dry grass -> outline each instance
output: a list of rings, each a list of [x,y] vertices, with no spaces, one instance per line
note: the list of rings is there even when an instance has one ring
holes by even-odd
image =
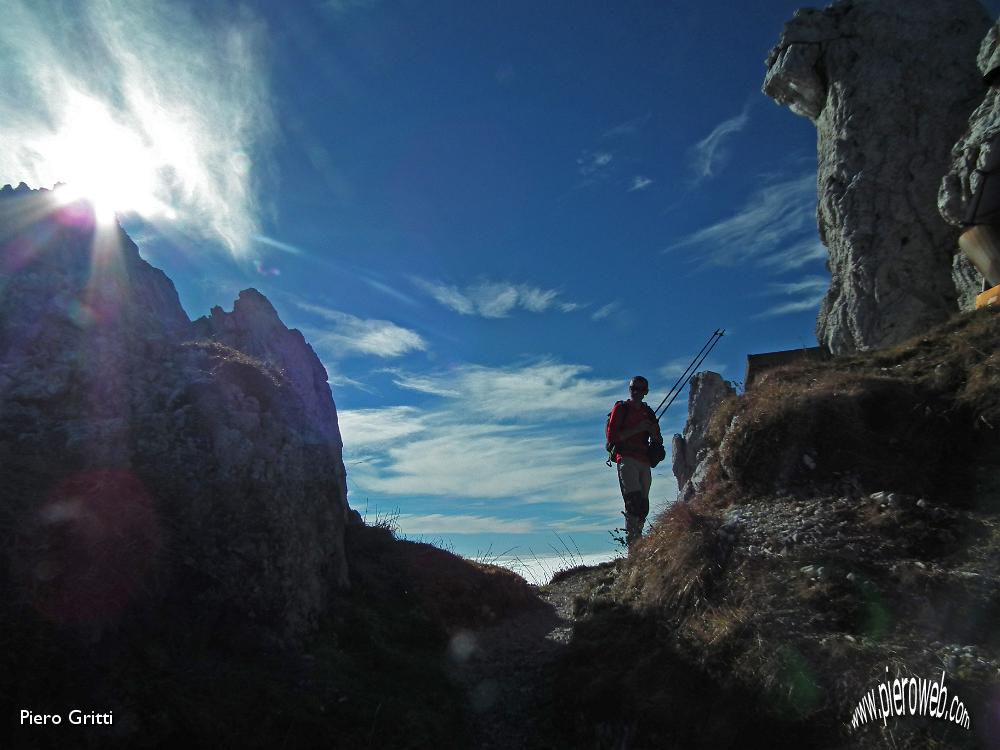
[[[391,571],[393,585],[403,590],[403,595],[445,633],[492,624],[507,616],[543,605],[536,594],[523,578],[504,567],[471,561],[429,544],[395,539],[389,529],[382,527],[355,526],[347,528],[355,554],[354,566],[364,566],[363,576],[378,580],[387,580],[386,571]]]
[[[998,574],[1000,519],[1000,311],[988,310],[963,315],[894,349],[769,370],[746,395],[729,398],[715,412],[707,435],[718,451],[698,494],[688,505],[676,505],[654,521],[652,530],[632,551],[613,588],[614,601],[590,610],[596,645],[627,616],[644,629],[638,653],[652,650],[708,692],[764,696],[760,707],[804,730],[821,728],[814,740],[774,746],[877,747],[891,741],[879,728],[848,737],[843,728],[861,694],[877,684],[884,671],[928,677],[941,669],[944,644],[972,644],[992,658],[1000,657]],[[823,531],[807,543],[751,552],[746,541],[731,538],[723,520],[734,507],[760,517],[788,519],[774,527],[774,538],[805,528],[799,506],[823,508]],[[899,747],[970,746],[976,738],[914,723],[892,729]],[[988,682],[968,659],[955,668],[956,687],[984,711]],[[626,656],[607,680],[624,684],[634,679],[638,662]],[[869,492],[892,490],[905,500],[891,506],[868,500]],[[641,740],[669,731],[650,720],[634,730]],[[671,711],[679,697],[670,694],[671,706],[650,698],[649,711]],[[727,746],[751,744],[755,738],[744,734]],[[734,726],[749,719],[736,713]],[[803,572],[823,567],[823,576]]]
[[[720,446],[721,479],[733,480],[745,492],[814,491],[820,486],[855,495],[887,488],[917,495],[929,493],[960,506],[974,502],[975,484],[989,479],[977,466],[996,463],[1000,420],[1000,356],[994,353],[1000,346],[1000,318],[994,310],[961,316],[920,338],[890,350],[820,363],[787,366],[768,372],[746,396],[727,400],[714,415],[709,434]]]
[[[619,591],[635,602],[638,607],[668,613],[675,620],[683,617],[691,608],[696,607],[704,600],[721,565],[717,519],[696,513],[688,505],[676,504],[655,520],[649,534],[642,538],[630,555],[628,565],[618,583]]]

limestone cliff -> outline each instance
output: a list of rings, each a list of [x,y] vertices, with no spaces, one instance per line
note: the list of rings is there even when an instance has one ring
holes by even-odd
[[[985,96],[969,117],[968,127],[952,148],[950,169],[941,182],[938,203],[942,215],[951,225],[960,226],[966,218],[972,196],[982,181],[982,171],[994,171],[1000,163],[1000,144],[995,139],[1000,130],[1000,90],[997,86],[1000,69],[1000,24],[995,24],[982,41],[976,63],[986,85]],[[963,255],[959,255],[956,262],[956,278],[961,273],[963,293],[963,307],[970,307],[974,293],[979,291],[982,277]]]
[[[107,628],[140,616],[162,618],[184,628],[209,632],[226,623],[230,635],[289,641],[307,634],[325,610],[332,590],[349,582],[343,547],[346,493],[336,412],[321,364],[298,332],[286,329],[266,299],[253,290],[242,293],[231,315],[214,310],[211,321],[191,324],[168,277],[141,259],[137,247],[120,228],[96,226],[85,205],[60,206],[49,192],[5,189],[0,195],[0,510],[7,522],[0,526],[0,540],[9,556],[0,567],[0,579],[12,595],[0,605],[21,618],[39,617],[65,625]]]
[[[957,248],[957,230],[942,219],[937,209],[938,186],[948,164],[948,149],[965,128],[969,113],[983,95],[984,87],[975,65],[977,48],[991,21],[977,0],[841,0],[822,10],[798,10],[768,57],[764,93],[814,122],[818,136],[818,222],[821,239],[828,248],[832,283],[819,311],[817,339],[835,354],[893,345],[948,318],[969,290],[960,266],[953,275],[953,258]]]

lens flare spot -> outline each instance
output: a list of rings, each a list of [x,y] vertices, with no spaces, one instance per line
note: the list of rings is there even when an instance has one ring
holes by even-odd
[[[152,563],[160,545],[159,526],[152,498],[134,473],[118,469],[95,469],[76,474],[60,482],[51,492],[36,514],[29,534],[31,555],[23,574],[26,584],[33,591],[36,609],[50,620],[67,623],[105,622],[116,618],[131,600],[138,584]]]

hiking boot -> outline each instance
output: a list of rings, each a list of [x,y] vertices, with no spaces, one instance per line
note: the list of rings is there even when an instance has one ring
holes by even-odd
[[[633,545],[642,536],[643,520],[640,516],[626,515],[626,536],[627,546],[631,549]]]

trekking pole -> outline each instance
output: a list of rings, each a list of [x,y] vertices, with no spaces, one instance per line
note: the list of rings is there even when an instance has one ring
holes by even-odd
[[[692,376],[696,373],[697,369],[725,333],[724,329],[716,329],[709,339],[680,376],[654,411],[658,421],[662,417]],[[658,413],[663,406],[663,413]]]
[[[692,377],[696,374],[698,369],[724,334],[724,330],[721,329],[716,331],[713,335],[714,340],[711,340],[710,346],[696,360],[690,368],[691,372],[687,376],[681,385],[673,394],[660,413],[657,417],[658,422],[666,412],[683,389],[689,382]]]
[[[677,386],[684,387],[682,383],[696,363],[698,359],[710,346],[714,346],[715,337],[721,335],[717,327],[714,333],[708,337],[708,340],[698,353],[694,355],[694,358],[677,380],[670,388],[666,395],[660,403],[653,411],[654,414],[659,411],[661,406],[670,398]]]

